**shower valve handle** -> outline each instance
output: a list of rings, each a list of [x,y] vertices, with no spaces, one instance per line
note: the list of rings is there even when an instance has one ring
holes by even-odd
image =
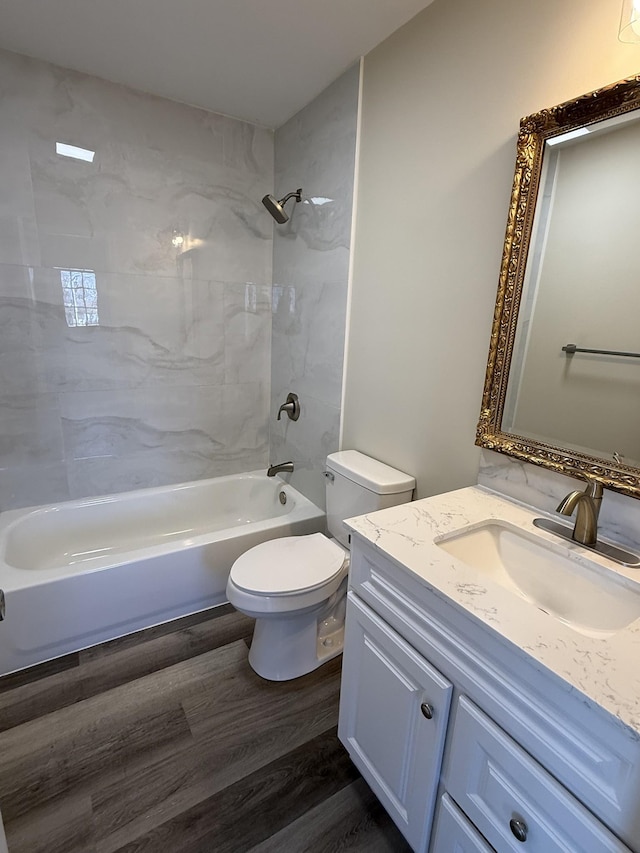
[[[289,393],[285,403],[280,406],[277,416],[277,420],[281,420],[281,415],[284,410],[291,420],[297,421],[300,415],[300,406],[298,396],[294,393]]]

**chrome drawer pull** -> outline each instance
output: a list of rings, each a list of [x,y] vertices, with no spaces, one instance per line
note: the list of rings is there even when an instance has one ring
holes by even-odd
[[[433,714],[434,712],[432,706],[426,703],[421,703],[421,711],[424,717],[430,720],[433,718]]]
[[[528,828],[525,822],[521,820],[513,818],[510,821],[509,825],[512,832],[516,839],[521,842],[525,842],[527,838]]]

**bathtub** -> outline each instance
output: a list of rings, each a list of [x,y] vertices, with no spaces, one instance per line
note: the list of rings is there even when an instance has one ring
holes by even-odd
[[[225,587],[232,563],[242,552],[261,542],[284,535],[313,533],[324,529],[325,513],[280,478],[267,478],[264,472],[253,472],[182,484],[0,513],[0,587],[4,594],[4,618],[0,623],[0,674],[4,674],[226,602]]]

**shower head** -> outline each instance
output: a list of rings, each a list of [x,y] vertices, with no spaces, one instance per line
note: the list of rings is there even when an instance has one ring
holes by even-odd
[[[302,190],[300,187],[297,191],[289,193],[279,200],[270,194],[264,196],[262,202],[266,208],[278,224],[282,224],[288,221],[289,217],[284,209],[284,205],[289,199],[294,198],[298,204],[302,199]]]

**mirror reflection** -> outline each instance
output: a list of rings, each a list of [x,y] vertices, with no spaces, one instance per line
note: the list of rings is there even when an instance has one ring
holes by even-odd
[[[546,141],[543,168],[521,301],[503,417],[503,430],[548,443],[559,444],[640,467],[640,305],[638,237],[640,233],[640,178],[637,165],[640,146],[640,123],[636,112]]]
[[[637,169],[637,153],[640,149],[640,76],[636,76],[527,117],[521,120],[515,172],[477,441],[479,445],[568,474],[593,476],[606,486],[640,497],[640,306],[638,238],[640,231],[640,182]]]

